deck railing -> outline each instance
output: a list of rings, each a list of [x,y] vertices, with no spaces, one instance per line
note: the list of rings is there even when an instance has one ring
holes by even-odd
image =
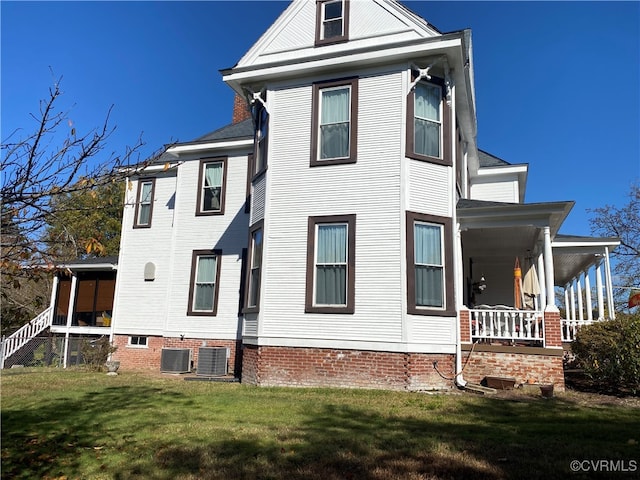
[[[52,307],[49,307],[36,317],[16,331],[2,342],[2,350],[0,358],[0,368],[4,368],[5,360],[22,348],[26,344],[47,328],[51,326],[52,317],[51,313]]]
[[[529,343],[536,342],[544,342],[544,328],[543,315],[542,311],[526,310],[519,310],[507,307],[479,308],[470,310],[470,332],[473,340],[487,340],[506,341],[513,343],[524,341]]]
[[[570,342],[574,341],[578,330],[583,326],[592,324],[604,320],[581,320],[561,319],[562,335],[562,342]]]

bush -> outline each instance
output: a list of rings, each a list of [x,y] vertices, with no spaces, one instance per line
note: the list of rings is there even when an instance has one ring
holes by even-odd
[[[640,392],[640,315],[620,315],[614,320],[600,322],[580,328],[572,345],[572,351],[575,355],[578,366],[583,369],[588,378],[597,383],[599,388],[615,392],[630,392],[634,394]]]
[[[101,371],[104,367],[107,360],[110,354],[116,351],[117,347],[110,344],[108,337],[104,336],[96,340],[91,340],[83,339],[80,346],[80,350],[84,363],[90,370],[97,371]]]

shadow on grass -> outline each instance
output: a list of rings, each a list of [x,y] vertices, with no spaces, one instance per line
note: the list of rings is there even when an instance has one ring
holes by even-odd
[[[571,474],[569,464],[572,459],[609,458],[633,459],[636,447],[625,442],[636,437],[640,427],[637,412],[620,409],[584,409],[562,399],[544,400],[527,398],[506,400],[462,396],[450,401],[441,401],[437,397],[415,394],[392,398],[389,409],[358,407],[324,402],[320,393],[316,405],[303,411],[302,420],[265,427],[261,420],[252,424],[251,411],[246,412],[246,430],[225,424],[212,436],[180,434],[164,438],[135,436],[137,430],[158,428],[181,420],[157,414],[159,404],[180,412],[185,420],[203,421],[203,407],[215,427],[216,398],[194,404],[190,396],[173,389],[133,386],[101,388],[74,398],[52,400],[36,409],[16,408],[2,413],[3,478],[57,478],[170,479],[361,479],[370,480],[403,479],[459,479],[548,478],[587,478]],[[260,402],[260,390],[252,390],[253,398]],[[87,475],[87,461],[97,474]],[[392,411],[410,404],[411,408],[398,413]],[[200,410],[197,417],[189,414],[194,408]],[[278,390],[270,390],[269,395],[278,397]],[[302,407],[292,404],[291,411]]]

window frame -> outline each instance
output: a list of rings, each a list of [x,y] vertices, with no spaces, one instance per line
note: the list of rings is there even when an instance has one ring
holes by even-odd
[[[407,313],[417,315],[442,316],[456,316],[456,310],[454,296],[454,281],[452,218],[406,211],[406,267],[407,277]],[[438,225],[442,227],[441,244],[443,255],[443,286],[444,304],[442,308],[437,307],[419,306],[416,303],[415,281],[416,277],[414,224],[421,223]]]
[[[451,155],[451,110],[446,101],[446,87],[444,79],[432,76],[430,80],[420,80],[407,96],[406,137],[406,156],[413,159],[429,162],[446,166],[453,166]],[[440,89],[441,94],[440,105],[440,156],[436,157],[415,152],[415,97],[416,87],[421,83],[436,86]],[[415,77],[412,73],[412,81]]]
[[[210,157],[201,159],[199,163],[198,186],[196,210],[196,216],[224,215],[226,190],[227,164],[228,157],[224,156],[225,157]],[[212,164],[215,163],[222,163],[222,173],[220,199],[220,210],[203,210],[203,201],[204,179],[205,181],[204,173],[207,164]]]
[[[358,77],[351,77],[343,79],[319,82],[313,83],[312,102],[312,131],[310,161],[310,167],[329,165],[333,165],[356,163],[357,159],[358,107]],[[325,159],[320,159],[319,149],[320,145],[321,109],[321,98],[323,90],[333,90],[347,86],[350,88],[349,149],[349,155],[345,157],[341,157]]]
[[[244,306],[243,313],[257,313],[260,309],[260,301],[264,253],[264,220],[260,220],[250,227],[249,232],[249,238],[247,256]],[[257,300],[255,305],[250,305],[249,302],[251,297],[252,291],[253,263],[255,243],[254,236],[257,231],[262,231],[261,257],[258,269]]]
[[[129,335],[128,340],[127,347],[134,348],[149,348],[148,341],[148,336],[133,335]],[[144,338],[144,343],[134,343],[133,339],[135,338],[139,341]]]
[[[218,249],[210,249],[208,250],[193,250],[192,255],[190,281],[188,299],[188,306],[187,315],[192,316],[216,316],[218,304],[219,295],[220,275],[222,259],[222,250]],[[195,310],[194,307],[196,284],[196,280],[198,261],[199,257],[209,257],[214,255],[216,258],[216,272],[214,288],[214,295],[213,308],[211,311]]]
[[[349,40],[349,11],[350,9],[349,0],[316,0],[316,20],[315,43],[315,47],[345,42]],[[324,38],[324,13],[326,4],[342,2],[342,35]]]
[[[133,228],[150,228],[152,224],[153,213],[153,209],[155,194],[155,188],[156,178],[151,177],[147,178],[142,178],[138,179],[138,184],[137,188],[135,208],[134,215],[134,223]],[[151,185],[151,189],[149,205],[150,205],[149,215],[149,219],[148,223],[140,223],[139,220],[141,200],[141,196],[143,187],[143,185],[148,183],[152,184]]]
[[[306,281],[305,294],[305,313],[340,314],[353,314],[355,310],[355,281],[356,231],[356,214],[346,215],[312,216],[308,217]],[[317,226],[327,224],[347,224],[347,249],[346,296],[346,305],[315,305],[316,265]]]
[[[268,153],[270,116],[264,104],[259,101],[255,101],[253,108],[257,109],[254,113],[252,110],[252,114],[254,125],[254,149],[252,155],[251,172],[252,170],[252,181],[262,175],[268,168]],[[262,125],[262,114],[263,112],[266,116],[264,120],[265,130],[265,135],[259,139],[258,134]],[[262,160],[261,164],[258,163]]]

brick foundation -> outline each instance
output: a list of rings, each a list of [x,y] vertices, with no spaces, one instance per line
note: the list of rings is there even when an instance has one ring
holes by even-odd
[[[454,356],[446,354],[422,354],[310,348],[258,346],[245,345],[243,351],[243,383],[265,386],[298,386],[311,387],[315,386],[386,389],[391,390],[418,390],[449,389],[453,387],[452,374],[454,366]],[[437,370],[433,365],[437,361]]]
[[[514,377],[517,384],[532,382],[536,384],[554,384],[556,391],[565,391],[562,349],[558,352],[548,349],[531,349],[532,353],[522,351],[505,347],[500,351],[494,348],[490,351],[478,350],[479,346],[472,352],[469,360],[470,351],[462,351],[462,360],[464,369],[463,376],[466,381],[474,383],[481,383],[486,376]]]
[[[193,369],[197,365],[199,348],[206,342],[206,347],[226,347],[230,349],[230,355],[228,367],[229,373],[239,376],[241,368],[241,356],[240,342],[232,340],[187,339],[151,336],[147,336],[147,348],[141,347],[135,347],[128,345],[129,336],[123,335],[115,335],[113,341],[118,348],[112,358],[121,362],[121,370],[153,370],[160,371],[161,357],[162,348],[190,348],[192,353]]]

